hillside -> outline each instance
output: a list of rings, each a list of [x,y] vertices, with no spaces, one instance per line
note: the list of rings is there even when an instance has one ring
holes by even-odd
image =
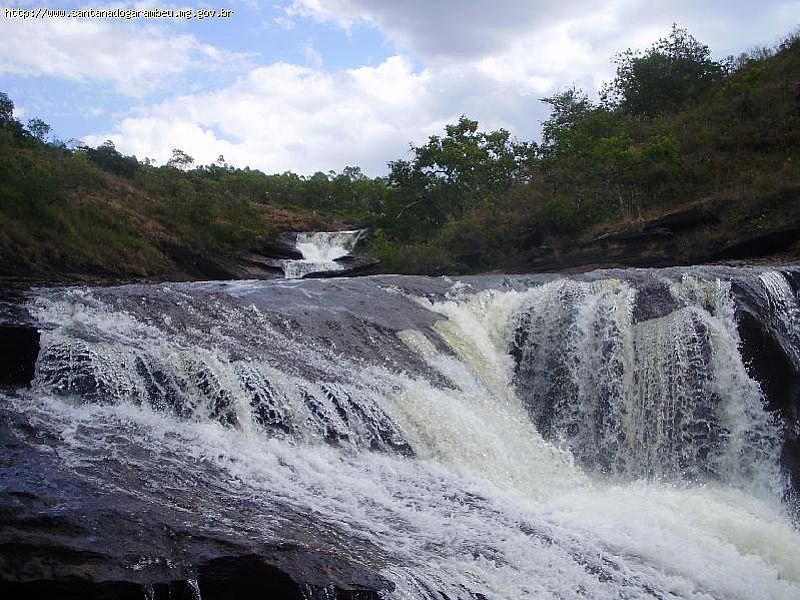
[[[390,270],[437,273],[491,270],[549,270],[615,264],[654,266],[751,258],[782,253],[797,257],[800,234],[800,42],[792,35],[774,49],[760,49],[720,64],[708,59],[708,49],[676,27],[673,34],[633,60],[625,52],[615,81],[606,89],[604,101],[595,105],[580,90],[570,89],[543,100],[552,106],[551,118],[543,124],[542,142],[532,148],[507,148],[517,171],[492,194],[479,194],[470,209],[442,224],[422,241],[388,232],[376,247]],[[706,81],[681,66],[686,55],[692,55],[692,66],[705,65]],[[420,196],[435,194],[442,185],[441,177],[421,186]],[[424,174],[429,147],[422,147],[413,168]],[[458,135],[448,135],[438,144],[469,147]],[[648,78],[648,67],[657,62],[657,76]],[[449,169],[446,157],[434,168]],[[676,91],[671,76],[681,82]]]
[[[183,172],[174,166],[154,167],[133,161],[133,172],[125,172],[120,165],[93,160],[92,150],[69,150],[57,144],[46,144],[18,128],[0,128],[0,274],[6,281],[85,282],[145,279],[184,279],[267,275],[244,258],[251,253],[275,254],[274,237],[284,231],[343,227],[343,221],[323,218],[299,207],[289,210],[254,201],[241,172],[224,167]],[[120,162],[126,159],[111,149],[110,156]]]
[[[800,45],[795,37],[783,44],[774,56],[747,57],[737,70],[711,87],[697,102],[678,111],[621,123],[613,134],[628,135],[631,144],[626,151],[634,153],[661,143],[669,143],[674,149],[669,157],[619,176],[633,200],[627,210],[576,234],[574,243],[564,244],[570,238],[554,243],[554,252],[561,252],[560,260],[577,264],[591,256],[624,259],[625,264],[670,264],[729,259],[744,259],[781,252],[798,253],[800,246],[800,133]],[[532,266],[545,257],[534,257]]]
[[[278,235],[286,231],[368,227],[373,233],[361,251],[381,260],[382,272],[437,274],[574,269],[602,265],[655,266],[798,254],[800,233],[800,38],[794,34],[773,49],[761,49],[719,63],[710,59],[710,50],[678,27],[645,52],[626,52],[616,56],[617,74],[596,104],[578,89],[568,89],[543,100],[553,108],[539,142],[518,141],[506,130],[483,132],[466,116],[413,151],[413,159],[390,161],[387,177],[367,178],[357,167],[305,177],[290,173],[268,175],[255,170],[232,168],[221,158],[213,165],[196,166],[188,153],[175,148],[172,159],[161,167],[118,152],[111,141],[94,149],[45,138],[50,126],[35,118],[25,127],[13,117],[13,101],[0,93],[0,275],[7,281],[117,281],[121,280],[256,277],[273,275],[258,259],[284,253]]]

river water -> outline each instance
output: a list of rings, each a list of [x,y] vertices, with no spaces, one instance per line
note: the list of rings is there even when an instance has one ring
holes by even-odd
[[[457,279],[390,276],[329,280],[240,281],[35,290],[26,301],[31,320],[41,332],[41,347],[31,388],[6,392],[1,399],[18,438],[45,452],[55,468],[110,496],[135,498],[146,521],[148,506],[179,510],[186,526],[209,536],[239,536],[265,544],[308,548],[373,575],[381,598],[800,598],[800,545],[793,488],[786,464],[786,434],[795,424],[764,395],[765,385],[745,358],[740,323],[744,312],[753,316],[794,368],[800,367],[799,270],[698,268],[599,271],[579,276],[488,276]],[[144,583],[149,569],[179,559],[133,543],[118,559]],[[78,501],[64,497],[59,511],[81,511]]]

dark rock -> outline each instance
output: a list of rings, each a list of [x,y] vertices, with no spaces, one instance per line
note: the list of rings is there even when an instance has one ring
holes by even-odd
[[[194,251],[188,247],[171,244],[163,244],[162,250],[178,267],[185,276],[200,279],[232,279],[238,277],[236,265],[217,257],[213,257],[206,254]]]
[[[794,490],[800,490],[800,373],[782,346],[775,332],[764,325],[764,321],[751,306],[745,305],[738,315],[738,330],[742,342],[741,351],[743,360],[750,376],[758,382],[766,398],[768,409],[780,416],[784,423],[784,445],[781,462],[790,479]]]
[[[718,222],[718,217],[700,207],[693,207],[688,209],[674,212],[641,223],[637,229],[633,230],[612,231],[583,242],[582,246],[588,246],[599,243],[607,244],[612,243],[619,243],[627,245],[643,245],[666,239],[678,232],[696,228],[713,223]]]
[[[258,254],[249,254],[242,257],[241,262],[237,265],[236,274],[236,279],[268,279],[283,276],[283,268],[282,259],[272,258]]]
[[[774,231],[746,239],[732,244],[728,246],[711,256],[711,260],[740,259],[763,256],[785,251],[800,241],[800,227]]]
[[[583,243],[584,247],[599,243],[609,244],[610,243],[640,244],[647,244],[656,238],[667,237],[672,234],[667,228],[657,228],[653,229],[647,229],[630,231],[612,232],[604,234]]]
[[[56,598],[60,600],[141,600],[148,597],[145,593],[145,586],[130,582],[96,582],[75,580],[61,581],[40,580],[26,582],[0,581],[0,597],[18,600],[51,600]],[[170,597],[168,595],[160,596],[153,594],[153,600]]]
[[[110,468],[132,490],[134,481],[143,481],[142,489],[170,490],[162,499],[106,487],[93,477],[63,466],[54,450],[60,441],[32,428],[22,416],[0,408],[0,598],[162,599],[197,598],[191,588],[197,585],[203,599],[232,598],[314,598],[375,599],[377,590],[392,588],[390,583],[375,572],[354,563],[337,552],[336,540],[342,535],[327,530],[304,515],[291,512],[291,508],[275,504],[271,509],[286,519],[292,529],[281,534],[255,533],[247,524],[263,517],[264,505],[226,497],[211,497],[225,492],[210,485],[220,475],[193,470],[192,476],[206,487],[209,496],[197,497],[191,489],[179,490],[170,482],[168,473],[139,473],[131,463],[117,462]],[[378,550],[364,546],[355,552],[377,556]],[[306,540],[302,545],[281,541],[281,537]],[[202,505],[211,501],[214,511]],[[235,520],[241,525],[229,526]]]
[[[258,253],[267,258],[280,259],[303,259],[302,253],[295,247],[296,238],[296,234],[292,233],[283,233],[273,238],[265,243],[259,248]]]
[[[380,260],[374,257],[359,254],[349,255],[335,260],[351,273],[361,271],[375,266],[379,264]]]
[[[633,322],[640,322],[665,316],[669,314],[680,307],[680,305],[672,294],[667,283],[651,281],[646,283],[638,285],[636,291],[635,303],[633,309]]]
[[[380,264],[380,260],[373,257],[362,255],[351,255],[336,259],[336,262],[342,265],[343,269],[339,271],[329,271],[310,273],[304,276],[304,279],[317,278],[340,277],[361,274],[367,274]]]
[[[708,211],[701,207],[692,207],[690,208],[670,213],[646,222],[643,228],[644,231],[658,231],[662,232],[666,231],[672,233],[705,225],[718,222],[719,220],[718,216]]]
[[[205,600],[227,600],[231,598],[238,600],[377,600],[378,596],[376,590],[362,589],[344,589],[333,584],[322,586],[296,582],[286,573],[255,555],[225,557],[212,560],[200,566],[196,578],[166,582],[140,583],[129,581],[56,580],[14,581],[0,581],[0,595],[5,598],[33,600],[124,600],[195,600],[199,597]]]
[[[0,385],[15,386],[28,385],[34,377],[36,360],[39,353],[39,331],[31,326],[5,325],[0,325]]]
[[[250,254],[243,257],[245,262],[262,268],[282,273],[283,271],[283,259],[275,258],[270,257],[258,254]]]

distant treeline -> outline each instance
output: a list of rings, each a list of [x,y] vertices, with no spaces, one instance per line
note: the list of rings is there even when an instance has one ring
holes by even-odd
[[[0,236],[0,251],[9,252],[29,244],[39,248],[50,227],[60,227],[68,232],[62,243],[80,247],[84,261],[98,260],[81,239],[86,229],[95,233],[91,240],[108,243],[117,257],[127,246],[136,247],[141,261],[155,261],[165,244],[182,244],[230,256],[254,249],[276,231],[291,226],[291,218],[277,225],[261,207],[276,207],[322,227],[335,222],[372,229],[368,251],[382,259],[383,269],[394,272],[455,273],[522,266],[544,249],[563,248],[607,223],[631,223],[697,200],[723,206],[722,224],[732,226],[756,213],[766,222],[784,217],[777,204],[798,201],[800,148],[800,37],[792,34],[774,48],[762,48],[722,61],[713,60],[709,48],[675,25],[669,34],[644,51],[627,50],[615,56],[616,75],[595,101],[574,87],[541,99],[552,108],[539,142],[515,140],[507,130],[483,132],[476,121],[464,116],[422,146],[412,146],[412,158],[389,162],[386,177],[366,178],[358,167],[304,177],[291,172],[269,175],[228,165],[222,156],[212,165],[195,166],[189,150],[174,149],[171,159],[161,166],[119,153],[111,140],[95,148],[48,138],[50,127],[38,118],[23,125],[13,117],[13,101],[0,93],[0,223],[19,228],[19,234]],[[119,194],[106,215],[99,198],[111,194]]]

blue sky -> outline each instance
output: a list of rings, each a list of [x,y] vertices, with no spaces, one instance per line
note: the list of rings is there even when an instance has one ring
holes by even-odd
[[[86,5],[90,8],[224,8],[234,11],[228,19],[22,19],[5,16],[4,7],[65,7],[63,3],[21,2],[0,5],[0,88],[15,100],[18,118],[43,117],[60,139],[76,138],[94,146],[111,138],[121,151],[163,163],[177,146],[205,165],[223,154],[229,163],[274,172],[290,170],[306,174],[358,165],[371,175],[384,174],[387,161],[408,155],[409,143],[420,143],[465,113],[487,129],[504,127],[521,139],[536,139],[548,109],[538,99],[575,84],[592,94],[613,75],[612,54],[627,48],[646,48],[677,22],[709,46],[718,59],[760,45],[771,45],[800,25],[800,2],[776,0],[758,2],[616,0],[612,2],[479,0],[293,0],[269,3],[236,0],[215,5],[190,5],[148,2]]]

